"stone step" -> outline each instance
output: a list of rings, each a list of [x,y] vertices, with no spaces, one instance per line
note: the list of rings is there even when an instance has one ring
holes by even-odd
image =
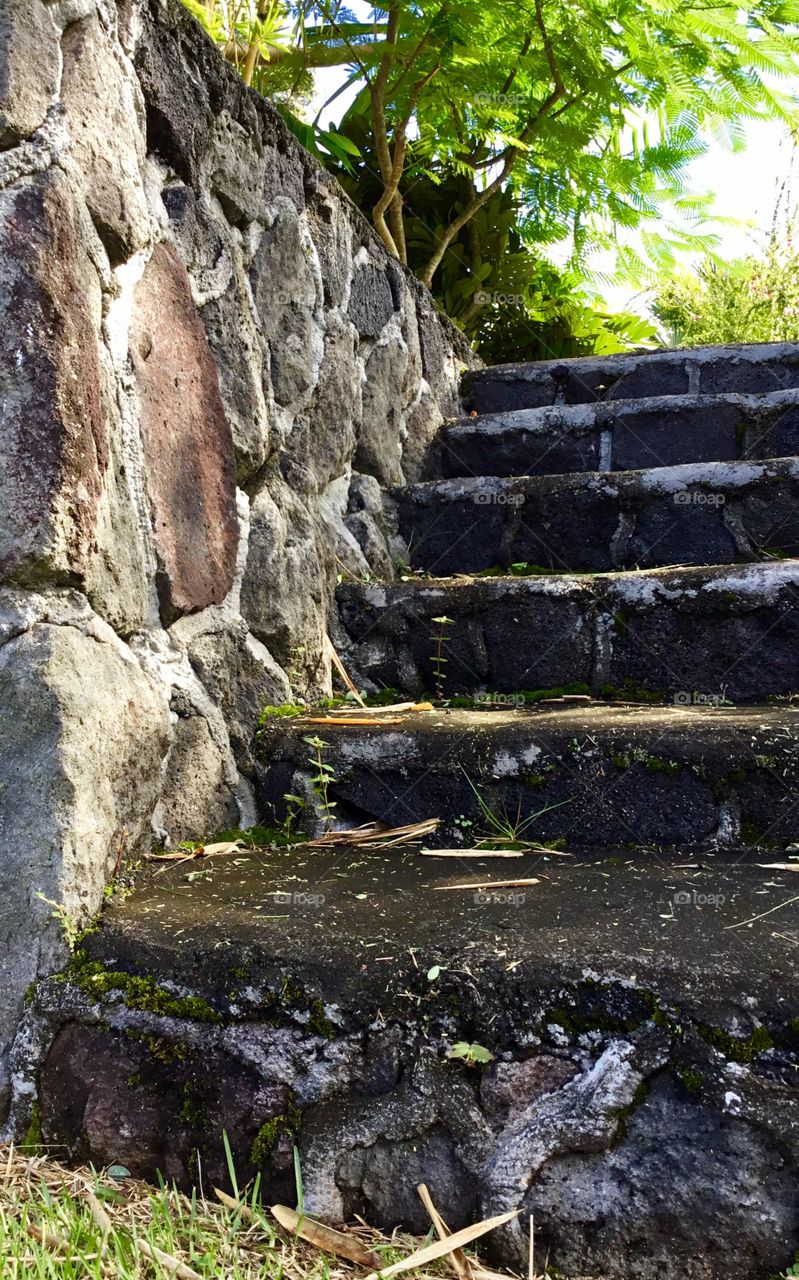
[[[655,1277],[754,1280],[785,1270],[797,1249],[797,999],[799,962],[796,878],[710,853],[697,857],[521,860],[535,887],[440,891],[463,882],[511,878],[507,864],[430,860],[408,850],[296,849],[253,851],[198,864],[159,866],[143,874],[131,896],[115,895],[66,978],[39,983],[26,1008],[26,1044],[14,1061],[15,1114],[24,1132],[39,1088],[41,1142],[68,1160],[124,1165],[136,1176],[194,1186],[230,1188],[221,1135],[225,1130],[240,1186],[260,1175],[271,1202],[295,1203],[294,1148],[298,1149],[307,1214],[337,1224],[360,1216],[390,1231],[397,1220],[423,1234],[430,1226],[415,1188],[423,1180],[452,1230],[505,1210],[521,1209],[519,1230],[486,1236],[480,1253],[526,1274],[530,1214],[552,1274],[626,1280]],[[487,1066],[452,1056],[457,1043],[486,1050]],[[628,774],[656,778],[678,793],[681,779],[632,769]]]
[[[569,472],[628,470],[699,462],[759,459],[799,455],[799,389],[755,395],[726,394],[665,396],[605,403],[518,409],[458,420],[441,431],[428,458],[423,478],[431,479],[481,475],[508,476],[559,474]]]
[[[715,840],[730,846],[765,845],[783,848],[799,839],[799,706],[759,706],[743,708],[612,706],[582,703],[534,709],[449,709],[408,715],[399,726],[356,728],[310,726],[304,719],[268,725],[259,745],[257,794],[262,810],[281,809],[283,793],[308,794],[313,768],[307,735],[318,732],[326,744],[322,755],[331,775],[328,799],[335,802],[335,819],[356,823],[374,819],[395,827],[436,817],[443,823],[433,842],[448,847],[472,846],[475,836],[496,834],[484,813],[489,810],[501,821],[525,823],[524,839],[540,841],[564,840],[566,849],[635,846],[679,846],[685,851]],[[505,868],[512,875],[521,871],[512,863]]]
[[[598,575],[553,575],[513,578],[412,579],[389,585],[347,583],[337,589],[339,628],[334,640],[359,688],[393,688],[403,695],[417,696],[440,687],[447,696],[488,692],[509,695],[582,683],[600,693],[608,687],[642,689],[655,698],[726,698],[736,703],[754,702],[799,691],[799,562],[793,560],[726,567],[661,569]],[[441,633],[443,663],[437,668],[435,659]]]
[[[799,344],[789,343],[713,346],[693,349],[500,365],[467,372],[463,381],[463,397],[467,408],[484,414],[557,404],[579,404],[654,396],[713,395],[732,392],[763,393],[799,386]]]
[[[611,473],[596,472],[508,479],[493,477],[463,478],[419,484],[395,490],[399,532],[406,543],[412,567],[440,576],[525,564],[553,570],[602,571],[681,564],[719,564],[799,556],[799,458],[761,462],[720,462]]]

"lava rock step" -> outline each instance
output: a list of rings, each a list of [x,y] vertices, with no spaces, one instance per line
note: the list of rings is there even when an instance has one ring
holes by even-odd
[[[799,390],[785,390],[757,395],[716,394],[712,396],[684,395],[495,412],[482,417],[459,419],[442,430],[430,452],[422,479],[485,476],[549,475],[570,472],[625,470],[678,465],[682,463],[745,460],[799,455]]]
[[[612,690],[634,690],[653,700],[725,697],[735,703],[764,701],[770,696],[787,696],[799,689],[799,561],[786,561],[728,567],[664,569],[601,575],[556,575],[513,578],[413,579],[391,585],[343,583],[337,591],[339,625],[335,642],[358,686],[373,691],[388,687],[413,698],[432,691],[473,696],[491,692],[509,695],[582,683],[599,695]]]
[[[799,386],[799,343],[774,343],[715,346],[694,349],[499,365],[467,372],[463,380],[463,395],[467,409],[488,413],[544,406],[557,403],[574,404],[652,396],[713,395],[726,392],[761,393]]]
[[[135,1176],[175,1178],[182,1185],[229,1186],[220,1132],[226,1131],[240,1185],[260,1174],[273,1199],[294,1203],[294,1147],[299,1151],[306,1213],[337,1223],[359,1213],[376,1225],[428,1229],[415,1187],[424,1180],[453,1229],[501,1210],[519,1208],[521,1228],[487,1236],[489,1257],[525,1268],[529,1215],[553,1270],[620,1280],[692,1276],[723,1280],[734,1256],[736,1280],[758,1280],[786,1269],[798,1245],[799,1096],[795,1029],[799,983],[794,876],[705,857],[701,868],[610,859],[591,865],[563,858],[523,865],[527,876],[543,870],[535,886],[483,891],[439,890],[470,880],[507,878],[507,864],[455,864],[410,853],[292,848],[211,860],[203,875],[174,863],[143,875],[131,897],[113,900],[66,978],[41,982],[26,1008],[26,1046],[40,1046],[43,1066],[20,1053],[15,1062],[15,1104],[23,1130],[40,1083],[42,1141],[72,1160],[125,1165]],[[483,1067],[449,1056],[458,1042],[494,1055]]]
[[[471,573],[523,563],[555,570],[601,571],[683,564],[716,564],[799,556],[799,459],[791,458],[758,463],[707,463],[640,471],[504,479],[485,477],[418,484],[394,491],[399,527],[413,567],[442,576],[460,572]]]
[[[509,823],[526,822],[526,839],[565,842],[566,848],[669,846],[698,849],[713,841],[732,846],[784,847],[799,840],[799,708],[620,707],[582,704],[561,710],[451,710],[414,715],[399,726],[358,729],[324,726],[324,759],[331,772],[329,799],[336,802],[336,819],[379,820],[395,827],[437,816],[443,822],[435,841],[446,846],[472,843],[474,833],[494,834],[482,806]],[[281,810],[283,793],[307,794],[311,772],[308,724],[302,721],[268,729],[260,743],[257,791],[262,807]]]

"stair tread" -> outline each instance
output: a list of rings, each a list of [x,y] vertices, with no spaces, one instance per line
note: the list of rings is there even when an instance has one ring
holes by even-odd
[[[685,462],[729,461],[739,459],[799,455],[799,388],[765,393],[661,396],[570,405],[562,404],[485,413],[480,416],[455,419],[443,427],[427,471],[445,476],[550,474],[570,471],[621,470],[673,465]]]
[[[341,584],[337,593],[340,630],[335,644],[359,688],[395,687],[404,696],[418,696],[438,687],[434,657],[440,617],[447,616],[443,686],[448,695],[486,689],[503,693],[564,687],[579,682],[594,689],[634,687],[662,697],[696,689],[746,703],[799,691],[799,560],[728,566],[678,567],[608,573],[408,580],[392,584]]]
[[[394,826],[439,817],[444,825],[428,843],[449,846],[466,831],[486,828],[484,805],[496,813],[537,817],[528,830],[527,839],[563,839],[568,850],[622,843],[697,847],[719,838],[731,845],[756,843],[749,828],[761,829],[763,841],[783,848],[799,837],[796,791],[799,784],[799,707],[791,704],[737,707],[683,706],[619,706],[598,703],[523,709],[446,708],[403,716],[401,724],[367,727],[324,726],[324,754],[337,818],[376,819]],[[302,719],[268,725],[260,746],[260,784],[275,795],[279,784],[296,791],[297,772],[309,774],[308,724]]]
[[[431,1020],[457,1006],[464,1012],[485,1006],[487,1019],[514,1002],[510,992],[558,989],[561,983],[586,981],[593,970],[615,975],[634,991],[656,990],[661,1001],[678,1005],[684,1018],[715,1024],[718,1008],[739,1004],[742,986],[759,1007],[778,1010],[799,979],[799,951],[789,937],[799,921],[799,904],[780,911],[781,929],[763,928],[757,933],[757,947],[733,945],[728,927],[775,907],[791,896],[792,877],[706,855],[700,869],[648,863],[626,852],[623,865],[553,859],[543,864],[545,879],[519,896],[476,903],[471,893],[435,892],[432,886],[477,879],[470,865],[436,863],[398,848],[387,853],[308,850],[301,848],[250,853],[214,863],[212,876],[186,881],[186,868],[173,866],[143,875],[130,897],[107,904],[100,930],[88,935],[84,945],[90,958],[107,966],[183,984],[227,1013],[246,1019],[269,991],[284,989],[287,973],[301,974],[317,1000],[359,1026],[408,1016],[408,992],[419,991]],[[247,969],[246,983],[231,978],[231,956]],[[713,896],[709,902],[674,903],[679,894]],[[442,966],[442,981],[427,981],[426,974],[434,963]],[[676,852],[668,864],[696,861],[692,851],[687,857]]]
[[[763,392],[799,384],[799,345],[788,343],[735,345],[510,364],[469,371],[464,377],[465,405],[481,412],[558,402],[579,403],[653,395],[715,394],[719,392]]]
[[[418,483],[392,493],[398,512],[398,527],[414,567],[442,575],[488,570],[491,566],[525,562],[558,570],[605,571],[615,568],[664,566],[678,562],[704,565],[799,555],[799,457],[748,462],[709,462],[625,471],[599,471],[518,477],[464,477]]]

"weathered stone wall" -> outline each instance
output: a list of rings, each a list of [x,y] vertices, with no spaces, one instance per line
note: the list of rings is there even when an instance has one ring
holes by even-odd
[[[391,572],[381,525],[380,487],[415,475],[443,416],[455,410],[459,374],[472,355],[420,286],[387,255],[362,216],[284,127],[274,109],[247,90],[176,0],[6,0],[0,11],[0,742],[0,955],[0,1106],[6,1091],[3,1062],[28,982],[60,961],[59,933],[37,892],[59,902],[79,920],[95,910],[120,851],[253,820],[249,744],[261,705],[327,687],[326,617],[337,570]]]

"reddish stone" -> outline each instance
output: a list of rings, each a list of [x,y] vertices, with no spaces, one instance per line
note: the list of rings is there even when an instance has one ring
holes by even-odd
[[[107,461],[106,425],[101,404],[98,338],[99,314],[99,283],[76,228],[73,201],[68,182],[59,169],[53,169],[0,196],[0,578],[31,584],[46,581],[79,583],[94,548],[97,506]]]
[[[238,541],[235,464],[231,430],[224,413],[217,371],[199,315],[192,300],[187,272],[172,246],[159,245],[152,256],[136,289],[130,335],[130,353],[140,396],[142,433],[153,528],[159,567],[158,588],[162,617],[167,625],[180,616],[223,601],[233,583]]]
[[[495,1062],[483,1075],[481,1081],[481,1101],[488,1115],[495,1120],[504,1120],[523,1110],[537,1098],[561,1088],[577,1074],[578,1067],[570,1061],[542,1053],[527,1059],[509,1062]]]

